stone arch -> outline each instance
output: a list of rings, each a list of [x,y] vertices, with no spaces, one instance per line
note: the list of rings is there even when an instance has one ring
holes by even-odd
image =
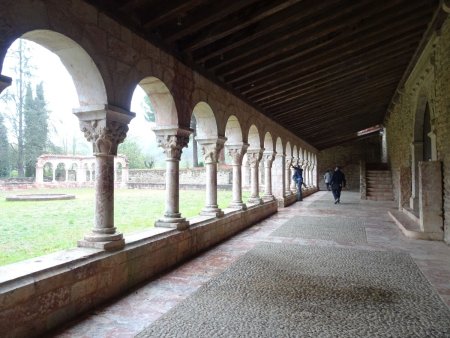
[[[197,139],[213,139],[218,137],[218,131],[216,119],[213,111],[209,104],[205,102],[201,101],[195,105],[193,111],[192,115],[195,117],[197,125]]]
[[[69,166],[68,179],[70,181],[77,181],[77,173],[78,167],[77,163],[72,163],[70,167]]]
[[[269,133],[271,132],[266,132],[264,138],[264,147],[266,151],[273,151],[274,149],[274,142],[271,134]]]
[[[419,162],[426,160],[437,160],[436,140],[436,136],[433,131],[433,127],[431,123],[431,117],[432,113],[428,98],[426,94],[423,91],[418,97],[414,117],[413,138],[411,146],[411,189],[410,208],[417,211],[419,207]]]
[[[95,63],[88,53],[76,42],[70,38],[60,33],[54,31],[42,29],[30,31],[22,35],[21,38],[34,42],[44,47],[57,55],[71,76],[74,83],[77,93],[80,107],[87,106],[104,106],[107,102],[107,97],[105,85],[101,74]]]
[[[282,155],[280,154],[284,154],[283,143],[281,139],[281,137],[277,137],[276,140],[276,144],[275,149],[276,153]]]
[[[296,159],[296,162],[299,158],[299,154],[298,149],[296,145],[294,145],[293,150],[292,156]],[[298,163],[293,163],[296,164]]]
[[[243,137],[241,125],[238,119],[235,115],[231,115],[228,119],[226,124],[225,131],[225,135],[227,139],[227,144],[238,144],[243,142]]]
[[[66,164],[61,162],[57,164],[55,171],[55,181],[61,182],[65,182],[66,180]]]
[[[150,100],[152,108],[155,113],[155,122],[158,127],[165,127],[169,126],[173,127],[179,125],[178,113],[174,99],[172,94],[164,82],[158,78],[153,76],[149,76],[141,80],[138,84],[146,93]],[[130,98],[130,104],[131,102],[131,96]]]
[[[248,137],[247,137],[249,145],[249,149],[261,149],[261,141],[260,134],[257,127],[254,124],[250,126],[248,133]]]
[[[292,150],[290,142],[288,141],[286,144],[286,156],[288,157],[292,157]]]
[[[53,180],[54,174],[54,170],[52,162],[48,161],[43,165],[43,182],[52,182]]]

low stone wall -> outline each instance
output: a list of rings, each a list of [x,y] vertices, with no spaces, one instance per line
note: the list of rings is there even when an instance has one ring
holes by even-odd
[[[165,170],[161,169],[129,169],[129,179],[128,183],[135,187],[139,183],[143,183],[164,184],[165,180]],[[197,168],[188,168],[180,169],[179,174],[179,180],[180,184],[204,185],[206,181],[205,167],[199,167]],[[217,176],[217,184],[222,186],[231,184],[232,180],[232,167],[222,165],[218,167]]]
[[[39,258],[40,263],[36,263],[31,260],[0,267],[0,293],[0,328],[1,336],[10,337],[27,337],[39,335],[120,294],[127,290],[192,257],[257,222],[277,212],[277,201],[272,201],[259,206],[254,206],[245,211],[236,211],[230,212],[220,219],[215,218],[194,224],[186,231],[169,230],[151,237],[125,236],[126,245],[123,250],[116,252],[106,252],[94,249],[80,248],[64,251]],[[36,264],[44,265],[39,271],[28,273],[35,268]],[[6,277],[14,275],[15,270],[22,274],[5,281]],[[68,260],[71,255],[78,258]]]
[[[126,186],[130,189],[148,189],[165,190],[165,183],[156,183],[134,182],[129,182]],[[179,187],[180,190],[204,190],[206,189],[206,185],[204,184],[180,184]],[[220,190],[232,190],[232,185],[230,184],[220,184],[222,185],[217,185],[217,189]]]

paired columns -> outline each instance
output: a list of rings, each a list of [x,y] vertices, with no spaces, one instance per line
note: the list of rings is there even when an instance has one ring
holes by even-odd
[[[80,109],[73,112],[80,119],[80,128],[87,140],[92,143],[96,169],[94,226],[90,233],[84,236],[84,240],[78,241],[78,246],[99,248],[106,250],[122,249],[125,243],[122,234],[117,232],[114,226],[114,156],[117,155],[117,149],[119,144],[124,141],[128,128],[128,124],[135,115],[116,107],[105,105],[92,110],[86,110]]]
[[[243,144],[230,145],[226,145],[227,151],[229,156],[231,157],[232,163],[231,162],[233,172],[232,173],[233,177],[232,182],[232,201],[229,207],[244,210],[248,209],[246,205],[242,200],[242,163],[244,155],[248,148],[249,144],[241,143]]]
[[[288,196],[293,194],[291,188],[292,179],[291,168],[293,157],[287,156],[285,160],[285,195]]]
[[[223,149],[226,138],[224,137],[220,137],[216,139],[201,139],[196,141],[201,145],[203,154],[206,172],[206,204],[200,214],[207,216],[222,217],[224,214],[222,210],[218,207],[217,200],[217,170],[218,158],[221,150]]]
[[[162,148],[166,156],[166,168],[165,183],[166,187],[165,196],[165,205],[166,209],[163,217],[156,221],[155,226],[158,227],[166,227],[181,230],[188,228],[189,223],[185,218],[181,217],[181,213],[179,211],[179,164],[183,148],[187,146],[189,141],[189,136],[192,131],[175,127],[171,128],[155,128],[154,131],[157,137],[158,146]]]
[[[265,180],[264,179],[265,188],[265,192],[262,198],[264,202],[271,201],[275,199],[272,192],[272,165],[275,158],[276,153],[274,152],[264,152],[263,155],[264,162],[265,176],[264,174]]]
[[[255,204],[262,204],[263,202],[259,195],[259,162],[261,161],[263,152],[264,149],[253,149],[247,151],[247,155],[250,166],[251,172],[251,194],[249,200],[248,198],[248,203]]]

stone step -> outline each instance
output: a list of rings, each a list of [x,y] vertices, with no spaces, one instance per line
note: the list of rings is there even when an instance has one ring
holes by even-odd
[[[377,188],[392,189],[393,186],[392,183],[379,183],[367,182],[366,186],[369,187],[373,188]]]
[[[380,188],[367,188],[367,193],[387,193],[392,194],[392,189]]]
[[[370,172],[366,172],[366,176],[372,176],[387,177],[391,177],[391,173],[389,172],[374,172],[368,171]]]
[[[425,232],[420,229],[420,224],[409,217],[409,216],[402,212],[397,210],[392,209],[388,211],[389,215],[397,225],[406,237],[414,239],[431,240],[442,240],[442,233],[435,233]]]
[[[367,186],[381,186],[392,187],[392,182],[390,181],[381,181],[367,180],[366,183]]]
[[[392,201],[393,199],[393,197],[377,196],[368,196],[370,195],[366,196],[367,200],[378,201]]]

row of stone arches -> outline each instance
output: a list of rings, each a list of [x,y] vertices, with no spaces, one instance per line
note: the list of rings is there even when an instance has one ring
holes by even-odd
[[[154,65],[154,61],[146,59],[136,63],[126,79],[119,85],[109,77],[102,59],[94,61],[79,43],[60,33],[40,29],[25,33],[21,37],[40,44],[58,55],[73,79],[79,100],[79,107],[73,110],[80,122],[80,127],[87,140],[92,143],[95,160],[95,170],[92,166],[77,165],[76,169],[68,163],[62,166],[58,163],[52,164],[52,179],[69,180],[73,177],[78,180],[92,179],[95,171],[96,187],[95,225],[91,233],[84,238],[87,245],[112,242],[120,247],[124,245],[123,237],[115,231],[113,219],[114,161],[119,144],[125,140],[129,123],[135,115],[129,111],[133,89],[138,85],[145,91],[155,112],[156,125],[154,129],[158,144],[166,155],[166,211],[156,225],[184,229],[189,225],[179,212],[179,163],[182,150],[189,144],[190,120],[194,117],[197,125],[195,141],[201,146],[206,172],[206,202],[201,214],[216,217],[223,215],[217,204],[217,166],[219,153],[225,148],[233,167],[233,196],[232,207],[245,209],[246,205],[242,200],[242,187],[241,168],[244,154],[251,171],[251,196],[248,202],[256,204],[274,200],[275,196],[282,202],[296,188],[290,186],[290,165],[297,163],[305,167],[306,182],[312,187],[316,186],[316,150],[266,118],[258,115],[247,106],[225,105],[217,98],[211,97],[201,88],[202,80],[197,87],[185,88],[172,78],[168,80],[171,90],[162,79],[167,77],[162,70]],[[263,159],[265,174],[264,197],[259,196],[259,164]],[[192,86],[196,80],[185,73],[184,86]],[[38,176],[44,178],[44,162]],[[190,95],[183,95],[183,89],[191,89]],[[277,179],[273,180],[272,168],[273,162]],[[183,70],[179,68],[176,76],[182,76]],[[8,80],[3,77],[3,88]]]

